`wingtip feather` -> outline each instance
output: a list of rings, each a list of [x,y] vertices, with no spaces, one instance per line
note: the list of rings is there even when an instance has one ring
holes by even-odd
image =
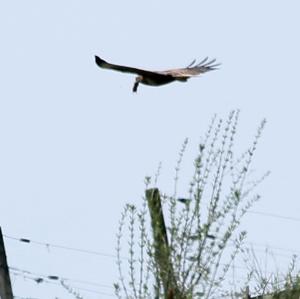
[[[105,61],[99,57],[100,56],[95,55],[95,60],[96,64],[100,67],[104,66],[102,65],[106,63],[106,61]]]

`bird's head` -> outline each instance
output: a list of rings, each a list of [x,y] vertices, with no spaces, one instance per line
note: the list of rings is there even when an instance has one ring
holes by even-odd
[[[135,79],[135,82],[138,83],[142,82],[143,78],[140,74],[139,77],[138,75]]]

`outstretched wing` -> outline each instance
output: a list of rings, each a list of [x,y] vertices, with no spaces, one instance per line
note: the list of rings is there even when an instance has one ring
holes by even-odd
[[[144,76],[151,76],[158,75],[162,75],[157,72],[153,72],[141,69],[125,66],[113,64],[107,62],[97,56],[95,56],[95,61],[98,66],[102,68],[114,70],[127,73],[132,73]]]
[[[186,78],[199,75],[200,74],[217,69],[218,69],[219,63],[215,63],[217,59],[213,59],[209,61],[208,62],[208,57],[207,57],[199,63],[195,65],[195,60],[185,68],[167,70],[159,73],[161,73],[167,75],[171,75],[176,78],[177,77],[186,77]]]

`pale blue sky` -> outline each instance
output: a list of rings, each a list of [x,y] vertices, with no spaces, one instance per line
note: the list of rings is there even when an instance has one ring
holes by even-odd
[[[260,142],[254,165],[258,174],[271,169],[272,174],[259,189],[262,199],[252,210],[299,217],[300,206],[298,193],[300,160],[299,119],[300,19],[300,1],[173,1],[115,1],[1,1],[0,18],[1,45],[0,52],[0,141],[0,221],[4,234],[114,254],[116,230],[122,207],[127,202],[139,203],[143,188],[143,176],[154,174],[160,160],[163,164],[160,186],[166,191],[172,188],[175,164],[178,152],[185,137],[192,141],[185,157],[185,168],[191,170],[195,148],[214,113],[225,118],[230,110],[238,108],[242,111],[236,148],[242,151],[250,142],[261,119],[267,117],[268,124]],[[34,272],[58,275],[110,285],[117,274],[114,259],[78,254],[17,243],[6,239],[7,252],[10,264]],[[152,69],[161,69],[185,66],[195,58],[200,59],[208,56],[222,63],[221,69],[183,84],[177,83],[158,88],[140,86],[137,95],[131,92],[134,76],[98,69],[93,61],[95,53],[111,62]],[[300,250],[298,222],[249,214],[242,225],[249,230],[249,241]],[[38,285],[13,276],[15,295],[44,298],[67,297],[58,286]],[[81,292],[87,298],[106,298],[102,295]],[[111,289],[93,288],[111,294]]]

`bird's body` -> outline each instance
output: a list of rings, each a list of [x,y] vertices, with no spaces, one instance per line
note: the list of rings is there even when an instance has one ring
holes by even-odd
[[[137,76],[133,87],[133,92],[136,92],[138,87],[139,83],[150,86],[159,86],[167,84],[177,80],[170,75],[166,75],[157,73],[154,75],[153,76],[152,72],[148,72],[150,73],[146,75],[141,75]]]
[[[215,59],[208,61],[208,58],[195,65],[195,60],[188,66],[186,68],[174,69],[163,71],[150,71],[142,69],[113,64],[107,62],[95,55],[95,61],[98,66],[102,68],[110,69],[122,72],[131,73],[137,74],[136,80],[133,87],[133,92],[136,92],[138,87],[139,83],[152,86],[158,86],[167,84],[176,81],[186,82],[189,78],[215,69],[220,65],[215,63]]]

